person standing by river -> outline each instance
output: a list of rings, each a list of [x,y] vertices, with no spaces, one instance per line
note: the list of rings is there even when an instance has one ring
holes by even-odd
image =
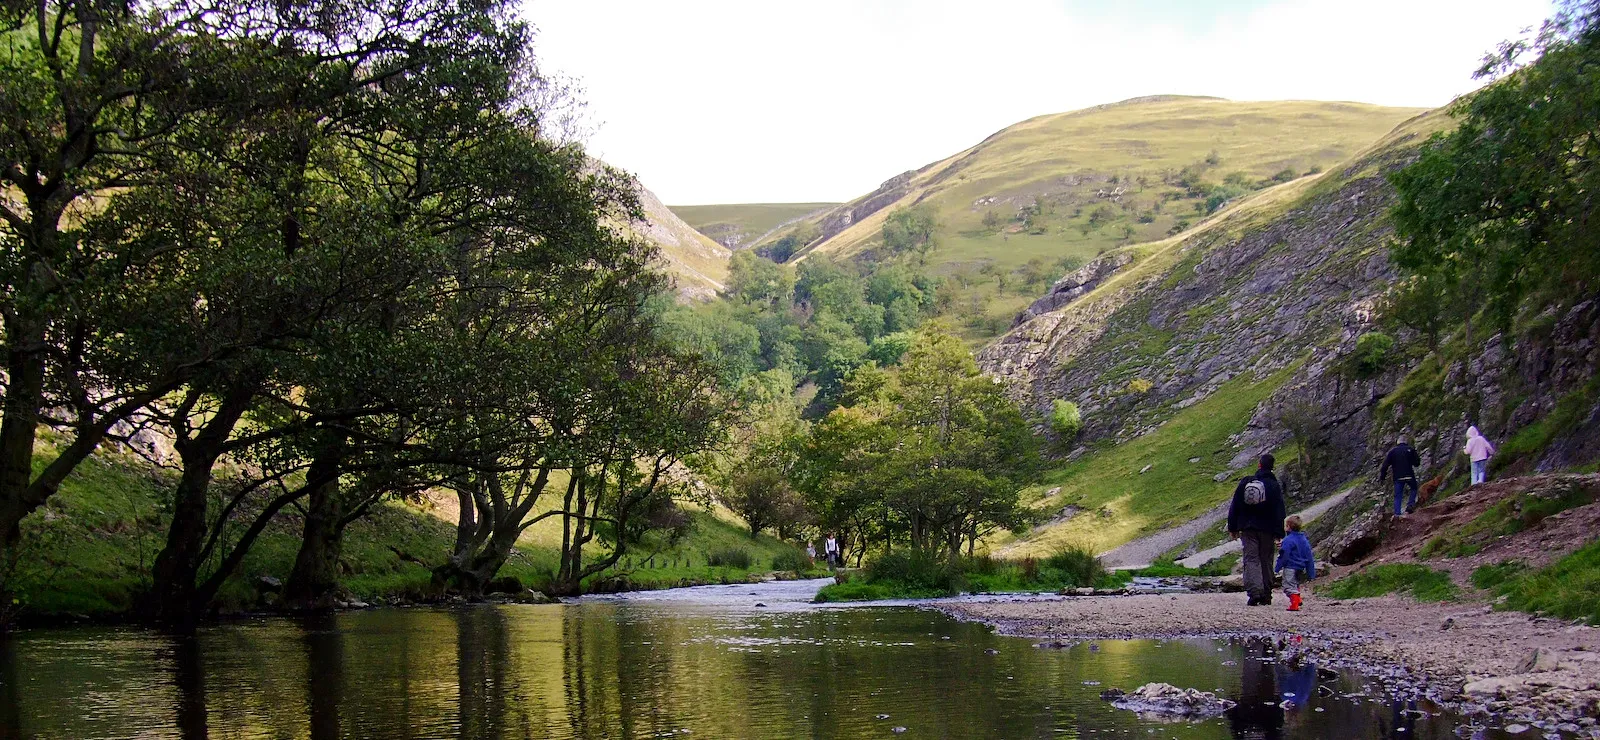
[[[834,533],[829,533],[825,541],[824,554],[827,561],[830,567],[837,568],[842,566],[842,560],[840,547]]]
[[[1399,517],[1413,512],[1417,506],[1418,488],[1416,470],[1421,464],[1420,456],[1402,436],[1388,452],[1380,469],[1380,487],[1385,481],[1392,469],[1394,477],[1394,516]],[[1410,492],[1409,502],[1405,501],[1405,493],[1408,487]]]
[[[1262,454],[1256,473],[1241,479],[1234,494],[1227,520],[1230,537],[1241,540],[1245,588],[1249,595],[1247,606],[1271,605],[1274,580],[1273,566],[1278,542],[1284,537],[1285,505],[1281,485],[1274,474],[1275,458],[1270,454]]]
[[[1464,452],[1468,455],[1471,463],[1471,485],[1478,485],[1486,481],[1487,462],[1495,453],[1495,448],[1480,432],[1476,426],[1469,426]]]

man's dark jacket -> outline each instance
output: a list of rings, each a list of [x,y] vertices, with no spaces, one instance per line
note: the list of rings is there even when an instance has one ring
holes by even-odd
[[[1386,479],[1389,471],[1393,471],[1395,480],[1416,480],[1415,466],[1420,465],[1420,458],[1417,452],[1407,444],[1402,442],[1396,445],[1388,452],[1380,470],[1380,481]]]
[[[1242,479],[1236,488],[1228,516],[1228,532],[1256,531],[1272,534],[1275,539],[1284,538],[1284,523],[1286,511],[1281,484],[1272,472],[1258,470],[1256,474]],[[1246,485],[1253,480],[1261,480],[1266,486],[1266,499],[1260,504],[1250,505],[1243,502]]]

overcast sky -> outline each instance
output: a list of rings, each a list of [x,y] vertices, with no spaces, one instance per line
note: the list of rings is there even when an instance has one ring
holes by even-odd
[[[1471,76],[1484,52],[1542,20],[1552,10],[1549,0],[1107,0],[1088,2],[1053,0],[809,0],[801,3],[772,0],[526,0],[525,15],[538,29],[537,49],[542,69],[576,78],[585,89],[591,153],[635,173],[668,204],[841,201],[866,193],[889,177],[964,149],[1003,127],[1027,118],[1145,95],[1169,93],[1211,95],[1240,100],[1306,99],[1359,101],[1398,106],[1437,106],[1476,86]]]

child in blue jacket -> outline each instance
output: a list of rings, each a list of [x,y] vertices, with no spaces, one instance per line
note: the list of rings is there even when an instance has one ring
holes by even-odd
[[[1280,552],[1275,565],[1275,572],[1282,573],[1283,590],[1290,600],[1287,611],[1299,611],[1302,603],[1300,592],[1300,583],[1316,578],[1314,555],[1309,541],[1302,531],[1302,520],[1297,516],[1290,516],[1285,521],[1285,527],[1288,531],[1280,546]]]

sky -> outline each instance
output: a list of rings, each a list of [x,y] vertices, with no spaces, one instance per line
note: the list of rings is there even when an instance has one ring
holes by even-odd
[[[635,174],[667,204],[845,201],[867,193],[889,178],[970,147],[997,130],[1030,117],[1154,94],[1212,95],[1238,100],[1342,100],[1401,106],[1437,107],[1480,84],[1472,76],[1485,52],[1541,22],[1553,10],[1549,0],[977,0],[950,2],[939,0],[525,0],[523,15],[536,29],[535,49],[541,72],[570,78],[582,88],[585,144],[592,154]]]

